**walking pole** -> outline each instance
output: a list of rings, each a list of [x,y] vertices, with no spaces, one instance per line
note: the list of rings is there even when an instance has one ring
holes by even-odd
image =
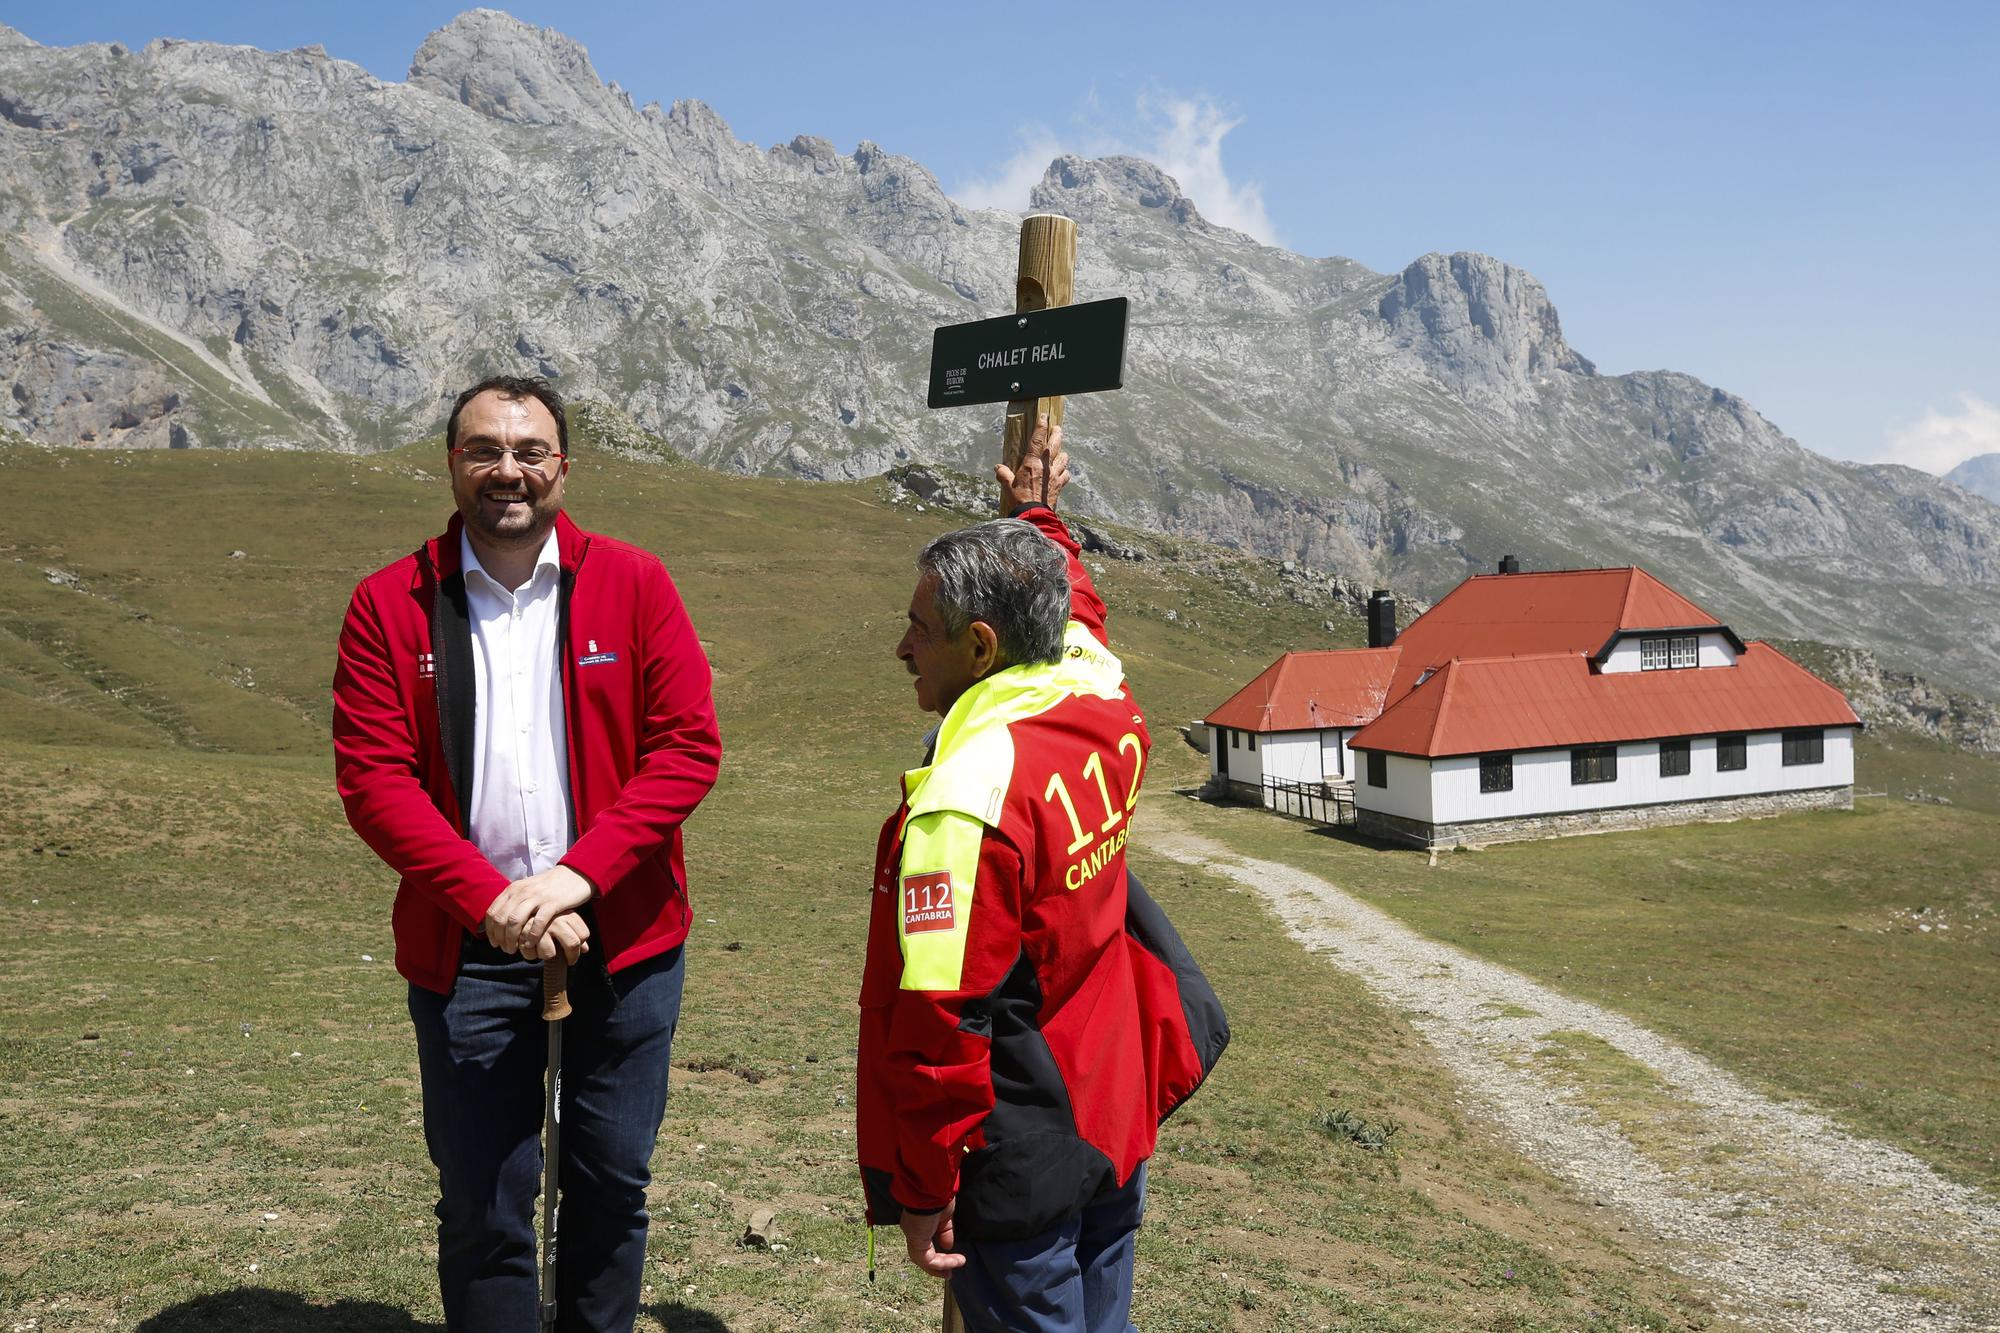
[[[955,1297],[954,1291],[947,1280],[944,1290],[942,1320],[942,1333],[967,1333],[967,1327]]]
[[[540,1327],[543,1333],[553,1333],[557,1318],[557,1199],[560,1157],[560,1096],[562,1061],[562,1020],[572,1012],[567,996],[567,962],[559,955],[545,962],[543,981],[544,996],[543,1015],[548,1030],[548,1045],[544,1133],[543,1242],[540,1272]]]

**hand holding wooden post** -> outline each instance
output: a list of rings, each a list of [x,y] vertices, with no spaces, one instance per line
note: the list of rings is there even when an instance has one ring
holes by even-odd
[[[1046,416],[1039,418],[1023,452],[1012,467],[1003,462],[995,465],[994,472],[1000,488],[1000,511],[1003,517],[1011,517],[1030,504],[1042,504],[1054,508],[1059,494],[1070,480],[1069,459],[1062,446],[1062,427],[1052,425]]]

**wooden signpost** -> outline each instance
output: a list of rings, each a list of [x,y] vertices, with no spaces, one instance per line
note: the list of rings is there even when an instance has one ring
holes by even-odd
[[[1018,466],[1039,415],[1047,414],[1052,425],[1062,425],[1066,395],[1121,388],[1129,306],[1124,297],[1073,305],[1077,234],[1074,220],[1050,214],[1026,217],[1020,229],[1015,315],[938,328],[934,333],[928,402],[932,408],[1007,402],[1001,461],[1010,467]]]
[[[1077,253],[1077,228],[1073,219],[1041,213],[1024,219],[1020,230],[1017,269],[1016,314],[1069,306],[1073,302]],[[1002,461],[1010,468],[1018,466],[1039,415],[1046,410],[1052,427],[1063,424],[1064,396],[1056,394],[1046,399],[1034,397],[1009,401],[1003,438]],[[1122,370],[1123,330],[1121,321],[1118,352]]]

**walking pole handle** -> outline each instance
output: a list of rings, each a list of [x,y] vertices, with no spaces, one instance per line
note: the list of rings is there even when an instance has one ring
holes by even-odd
[[[567,992],[568,980],[568,963],[559,956],[545,961],[543,979],[544,1002],[542,1016],[545,1021],[558,1021],[569,1016],[572,1011]]]

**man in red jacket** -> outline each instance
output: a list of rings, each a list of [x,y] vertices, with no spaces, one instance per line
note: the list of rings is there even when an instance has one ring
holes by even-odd
[[[562,1074],[558,1304],[564,1329],[630,1330],[636,1316],[646,1239],[648,1165],[663,1112],[689,920],[680,828],[715,781],[720,754],[708,665],[667,571],[652,553],[577,528],[562,511],[569,447],[562,400],[545,381],[500,376],[461,394],[446,425],[447,463],[457,511],[443,534],[358,584],[342,630],[333,695],[337,784],[353,828],[401,878],[393,915],[398,970],[407,978],[423,1088],[426,1143],[440,1177],[438,1271],[448,1327],[490,1333],[538,1326],[533,1206],[539,1174],[546,1037],[541,1015],[541,963],[560,954],[575,964]]]
[[[858,1149],[871,1223],[901,1223],[911,1261],[949,1280],[971,1328],[1123,1332],[1128,1326],[1134,1244],[1159,1119],[1192,1090],[1226,1038],[1218,1006],[1184,1003],[1178,977],[1198,974],[1163,919],[1133,921],[1154,909],[1127,876],[1124,852],[1151,740],[1105,637],[1105,610],[1052,503],[1068,478],[1060,433],[1041,422],[1019,470],[1000,469],[1004,519],[947,534],[926,546],[898,655],[913,676],[918,706],[942,717],[923,765],[903,775],[903,803],[880,834],[862,992],[857,1101]],[[1212,1013],[1215,1033],[1191,1031]]]

